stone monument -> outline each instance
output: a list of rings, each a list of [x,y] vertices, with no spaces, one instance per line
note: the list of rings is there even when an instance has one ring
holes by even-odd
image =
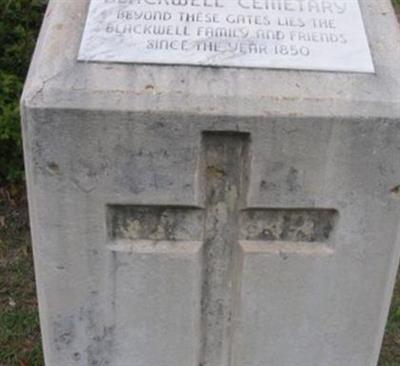
[[[400,34],[390,0],[50,0],[22,99],[24,144],[38,294],[46,366],[376,366],[399,258],[400,239]]]

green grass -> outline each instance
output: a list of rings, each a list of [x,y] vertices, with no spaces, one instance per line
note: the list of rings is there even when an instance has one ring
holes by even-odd
[[[397,282],[393,296],[391,309],[386,328],[386,331],[382,347],[381,358],[379,366],[400,366],[400,270],[397,277]]]
[[[38,315],[35,309],[30,310],[26,310],[22,308],[8,309],[0,314],[0,322],[1,326],[0,337],[0,343],[2,346],[0,350],[0,360],[6,365],[20,365],[25,363],[27,365],[43,365],[41,347],[38,334],[39,324]]]
[[[28,222],[24,200],[18,203],[0,197],[0,366],[43,366],[40,335],[35,289],[33,267],[30,246]],[[16,192],[17,196],[22,193]]]

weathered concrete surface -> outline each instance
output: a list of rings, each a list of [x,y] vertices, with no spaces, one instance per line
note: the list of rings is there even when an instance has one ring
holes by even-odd
[[[376,67],[377,75],[209,68],[76,63],[88,1],[54,0],[50,3],[22,101],[24,141],[37,281],[46,361],[48,366],[170,366],[174,365],[237,366],[281,365],[286,366],[368,366],[376,364],[399,257],[400,197],[396,188],[400,183],[400,35],[389,1],[366,0],[361,3]]]

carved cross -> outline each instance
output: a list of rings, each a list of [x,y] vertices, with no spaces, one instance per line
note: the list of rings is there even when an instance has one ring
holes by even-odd
[[[235,320],[238,316],[235,301],[239,294],[241,276],[242,256],[241,243],[269,246],[286,246],[292,243],[320,243],[328,240],[334,225],[336,211],[321,209],[300,209],[245,208],[250,162],[249,152],[250,136],[244,133],[210,132],[203,135],[202,183],[205,200],[204,207],[144,206],[109,206],[109,219],[110,235],[112,239],[119,239],[123,242],[134,242],[138,245],[165,245],[165,243],[184,243],[189,246],[192,241],[203,241],[203,264],[201,318],[202,322],[202,337],[200,366],[231,366],[231,351]]]

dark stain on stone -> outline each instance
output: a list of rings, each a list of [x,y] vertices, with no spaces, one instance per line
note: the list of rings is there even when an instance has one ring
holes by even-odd
[[[280,250],[279,255],[282,259],[286,261],[289,257],[288,254],[285,253],[281,251]]]
[[[208,166],[206,170],[206,174],[207,178],[218,178],[222,179],[225,175],[225,172],[221,169],[213,165],[209,166]]]
[[[74,320],[72,316],[57,320],[53,323],[54,339],[55,348],[59,351],[66,349],[70,347],[75,337],[75,329]]]
[[[104,327],[101,335],[94,336],[92,344],[88,346],[86,350],[87,356],[88,366],[106,366],[111,365],[110,357],[112,353],[114,337],[114,333],[115,327],[113,326],[111,327]]]
[[[58,164],[54,162],[51,162],[47,163],[47,169],[51,175],[55,175],[56,176],[60,175],[60,169]]]
[[[301,189],[301,185],[299,182],[299,172],[296,168],[292,167],[291,167],[288,174],[287,178],[286,182],[287,181],[288,190],[291,192],[296,192],[300,190]]]
[[[390,191],[393,195],[394,196],[399,199],[400,199],[400,185],[398,185],[390,189]]]
[[[265,181],[267,180],[262,180],[260,183],[260,188],[265,191],[270,191],[278,189],[276,183]]]
[[[242,211],[242,240],[269,241],[308,242],[324,242],[328,241],[334,228],[338,212],[333,209],[251,209]]]

